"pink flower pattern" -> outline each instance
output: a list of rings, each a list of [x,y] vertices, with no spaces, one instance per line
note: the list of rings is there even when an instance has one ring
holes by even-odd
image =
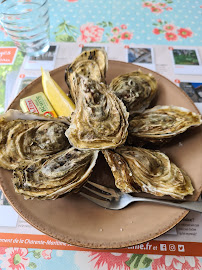
[[[151,7],[152,6],[152,2],[147,2],[149,1],[145,2],[144,2],[142,6],[145,7]]]
[[[193,33],[190,29],[186,28],[181,28],[177,30],[178,34],[179,35],[183,38],[192,37]]]
[[[176,30],[176,26],[172,24],[165,24],[163,27],[164,30],[169,32],[170,31],[175,31]]]
[[[5,254],[6,252],[6,248],[4,247],[0,247],[0,254]]]
[[[92,257],[91,261],[96,261],[95,266],[95,268],[99,268],[101,265],[106,264],[108,270],[115,268],[115,269],[120,270],[129,270],[129,268],[125,263],[125,262],[128,258],[127,254],[122,253],[118,254],[109,253],[95,252],[91,252],[88,257]]]
[[[92,42],[100,42],[102,39],[103,34],[104,30],[105,29],[98,26],[93,24],[95,23],[89,22],[80,27],[81,36],[78,39],[79,42],[89,43]]]
[[[128,39],[128,40],[132,39],[133,34],[131,32],[127,31],[123,32],[121,35],[121,39]]]
[[[116,44],[120,42],[120,39],[115,36],[111,37],[110,37],[109,41],[112,43],[116,43]]]
[[[127,25],[123,24],[119,27],[121,27],[121,29],[127,29]]]
[[[104,36],[107,37],[108,42],[117,44],[120,43],[125,40],[131,40],[133,36],[133,33],[127,30],[127,26],[126,24],[122,24],[119,26],[115,26],[110,22],[104,22],[104,21],[101,23],[97,23],[97,26],[92,23],[87,23],[81,26],[80,28],[81,36],[80,35],[77,41],[80,43],[80,47],[82,43],[97,42],[103,42]],[[107,26],[111,28],[109,33],[105,32]]]
[[[127,25],[123,24],[119,26],[121,27],[120,28],[116,26],[117,27],[112,28],[111,32],[113,33],[113,36],[111,36],[108,38],[109,42],[113,43],[117,43],[115,44],[122,42],[124,40],[131,40],[133,36],[133,33],[129,31],[126,31],[127,27]]]
[[[176,41],[180,38],[184,38],[192,37],[193,35],[193,33],[191,29],[189,28],[181,28],[176,26],[176,25],[169,23],[166,22],[161,20],[162,19],[158,19],[157,22],[152,24],[156,27],[151,31],[156,35],[160,35],[158,34],[164,33],[164,36],[166,40],[171,41]]]
[[[192,257],[186,256],[188,257],[180,256],[174,256],[166,255],[168,256],[162,255],[148,255],[149,258],[153,259],[153,261],[151,265],[152,266],[151,269],[153,270],[157,270],[161,269],[166,270],[200,270],[202,269],[202,265],[197,257]]]
[[[81,270],[91,269],[100,270],[130,270],[130,269],[126,264],[125,262],[129,259],[130,254],[124,253],[119,253],[99,252],[76,252],[75,257],[75,262],[79,268]]]
[[[142,7],[145,8],[149,8],[152,13],[154,13],[158,14],[163,12],[164,11],[170,11],[173,9],[166,4],[168,3],[162,2],[155,3],[155,1],[150,2],[143,0],[143,2]]]
[[[166,3],[164,3],[160,2],[155,5],[159,7],[162,8],[166,7]]]
[[[178,40],[178,36],[173,32],[166,32],[165,34],[165,38],[169,41],[174,41]]]
[[[163,11],[164,10],[156,6],[152,6],[151,8],[151,12],[156,13],[162,13]]]
[[[120,31],[119,27],[115,27],[111,29],[111,31],[114,35],[118,35]]]
[[[1,267],[6,269],[7,270],[25,270],[28,265],[29,265],[29,260],[31,260],[27,257],[26,257],[28,253],[28,249],[24,248],[7,248],[5,254],[5,256],[1,255],[0,256],[0,260],[2,261],[1,266]]]
[[[75,253],[75,257],[74,259],[75,263],[79,268],[81,270],[91,269],[100,270],[128,270],[133,269],[133,262],[127,263],[131,260],[132,256],[146,256],[144,255],[138,255],[123,253],[99,252],[94,251],[84,252],[80,251]],[[52,260],[52,249],[46,249],[42,250],[38,249],[29,251],[29,249],[23,248],[10,248],[0,247],[0,270],[27,270],[37,268],[37,266],[35,263],[31,262],[28,254],[33,254],[36,259],[42,258],[46,260]],[[145,255],[150,259],[150,263],[146,267],[145,269],[156,270],[202,270],[202,264],[198,257],[190,256],[185,257],[185,256],[156,255]],[[62,254],[65,252],[63,250]]]
[[[161,34],[160,33],[160,30],[158,28],[154,28],[152,32],[157,35]]]
[[[28,254],[32,254],[33,258],[39,259],[41,258],[47,260],[51,260],[52,258],[52,250],[50,249],[43,249],[45,250],[37,249],[29,251],[29,249],[25,248],[12,248],[0,247],[0,270],[26,270],[36,268],[37,266],[35,262],[30,262],[30,259]]]
[[[42,257],[47,260],[50,260],[51,258],[51,256],[52,250],[48,249],[44,250],[42,252]]]

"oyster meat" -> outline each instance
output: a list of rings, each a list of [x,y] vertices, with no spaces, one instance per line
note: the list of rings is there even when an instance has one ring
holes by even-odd
[[[120,98],[123,102],[127,108],[127,110],[130,114],[131,115],[142,112],[149,106],[152,100],[155,96],[157,91],[157,84],[156,80],[151,73],[145,75],[142,71],[138,70],[140,71],[136,71],[122,75],[119,76],[113,79],[109,86],[110,90],[114,92],[118,98]]]
[[[66,136],[68,137],[70,144],[76,148],[81,149],[99,149],[114,148],[124,143],[127,137],[128,119],[128,113],[124,105],[121,100],[119,100],[113,92],[109,91],[106,85],[102,83],[98,83],[84,77],[80,79],[78,100],[76,104],[76,109],[72,115],[70,127],[66,132]]]
[[[32,199],[36,198],[41,199],[55,199],[62,195],[71,191],[74,189],[78,188],[85,183],[95,165],[98,154],[98,151],[94,151],[78,150],[72,147],[54,155],[48,159],[42,159],[33,163],[22,170],[23,169],[16,169],[14,172],[14,176],[12,180],[14,185],[15,191],[20,194],[23,194],[25,199]]]
[[[179,134],[185,132],[188,128],[201,125],[202,124],[202,120],[200,115],[190,111],[184,108],[175,106],[157,106],[146,110],[142,113],[132,118],[129,122],[129,135],[135,139],[139,139],[150,142],[162,142]]]
[[[0,118],[0,166],[6,169],[12,170],[20,166],[25,166],[30,163],[43,157],[47,157],[60,151],[70,146],[68,140],[65,135],[65,132],[69,125],[65,119],[61,120],[61,119],[47,117],[41,116],[34,114],[24,114],[19,111],[15,110],[10,110],[4,114]]]
[[[138,191],[137,185],[144,192],[152,194],[159,196],[169,195],[174,198],[179,199],[183,199],[185,196],[193,194],[194,189],[192,185],[190,177],[182,170],[169,160],[169,159],[165,154],[158,151],[149,150],[141,148],[135,147],[126,146],[122,146],[114,150],[103,150],[103,153],[111,169],[114,176],[116,185],[121,191],[126,192],[134,192]],[[121,168],[121,172],[117,172],[117,168]]]
[[[96,81],[101,82],[105,82],[106,70],[107,72],[108,66],[108,60],[107,55],[104,49],[94,49],[82,52],[66,70],[65,73],[65,80],[70,90],[70,93],[74,101],[76,101],[77,94],[75,92],[76,85],[78,84],[76,75],[81,75]]]
[[[74,66],[74,70],[73,72],[69,72],[68,77],[68,85],[70,90],[70,94],[75,103],[76,103],[78,95],[78,86],[80,78],[81,77],[77,75],[85,76],[83,77],[89,78],[95,81],[100,82],[102,81],[101,73],[98,65],[95,61],[91,60],[84,60],[80,62],[77,62]]]

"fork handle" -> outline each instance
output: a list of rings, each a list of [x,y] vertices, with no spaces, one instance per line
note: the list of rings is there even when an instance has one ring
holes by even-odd
[[[196,211],[202,213],[202,202],[200,201],[178,202],[172,202],[163,200],[159,200],[147,198],[133,197],[132,199],[131,197],[131,202],[136,201],[151,202],[165,205],[172,206],[185,209],[190,210]]]

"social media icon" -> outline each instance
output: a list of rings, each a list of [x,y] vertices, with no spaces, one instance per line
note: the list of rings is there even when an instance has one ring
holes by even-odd
[[[178,251],[181,252],[185,252],[185,250],[184,245],[178,245]]]
[[[167,247],[166,244],[160,244],[160,250],[163,251],[167,251]]]
[[[174,244],[170,244],[169,247],[170,252],[171,251],[175,251],[176,249],[176,248]]]

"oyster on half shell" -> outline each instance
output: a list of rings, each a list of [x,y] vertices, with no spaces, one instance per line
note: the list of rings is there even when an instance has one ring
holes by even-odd
[[[12,170],[20,166],[25,166],[36,160],[40,159],[44,157],[48,157],[70,146],[65,134],[66,129],[69,127],[68,121],[64,118],[63,120],[56,118],[46,117],[34,114],[24,114],[19,111],[15,110],[10,110],[4,114],[0,116],[0,166],[6,169]]]
[[[69,67],[67,68],[66,72],[67,76],[68,74],[73,72],[75,67],[77,64],[77,63],[81,62],[85,60],[92,60],[96,62],[99,67],[101,74],[102,78],[105,78],[107,69],[108,69],[108,59],[106,51],[103,49],[97,49],[93,48],[93,49],[85,51],[84,51],[76,58],[75,59]]]
[[[121,191],[126,192],[135,192],[141,190],[144,192],[152,194],[159,196],[169,195],[174,198],[179,199],[183,199],[185,196],[193,194],[194,189],[191,183],[191,179],[184,171],[177,167],[174,163],[170,162],[169,158],[163,153],[158,151],[149,150],[141,148],[135,147],[124,146],[116,149],[114,151],[110,150],[103,150],[103,153],[111,169],[114,176],[116,185]],[[117,168],[120,168],[120,171],[117,171]]]
[[[106,70],[107,72],[108,66],[108,60],[107,55],[104,49],[90,49],[92,50],[85,51],[80,54],[66,70],[65,73],[65,80],[70,90],[71,97],[72,97],[75,102],[77,98],[76,87],[79,82],[77,82],[78,78],[77,74],[78,75],[84,76],[98,82],[105,82]]]
[[[190,111],[184,108],[175,106],[157,106],[146,110],[142,113],[132,118],[129,122],[129,133],[131,138],[135,140],[141,139],[141,140],[155,143],[156,142],[162,142],[179,134],[185,132],[188,128],[201,125],[202,124],[202,120],[200,115]]]
[[[124,143],[126,139],[128,134],[127,130],[128,126],[128,117],[129,115],[124,105],[121,100],[119,100],[113,92],[109,91],[106,85],[102,83],[98,83],[84,77],[80,79],[78,95],[78,100],[76,104],[76,108],[71,118],[71,123],[69,128],[66,132],[66,136],[68,137],[70,144],[76,148],[81,149],[99,149],[114,148]]]
[[[128,112],[132,115],[139,113],[143,111],[148,107],[155,96],[157,91],[157,84],[156,80],[153,76],[152,74],[144,74],[141,70],[121,75],[113,79],[109,86],[110,90],[114,92],[118,98],[122,100],[126,107]]]
[[[74,66],[74,67],[73,71],[68,73],[68,77],[67,83],[69,87],[71,96],[75,103],[77,101],[78,93],[78,86],[80,78],[78,75],[83,76],[87,78],[89,78],[95,81],[100,82],[102,81],[102,78],[100,70],[98,65],[95,61],[91,60],[84,60],[80,62],[77,62]]]
[[[78,150],[72,147],[54,155],[48,159],[42,159],[33,163],[22,170],[17,168],[14,172],[14,176],[12,180],[14,185],[15,191],[20,194],[23,194],[25,199],[32,199],[36,198],[41,199],[55,199],[62,195],[71,191],[74,189],[78,188],[85,183],[95,165],[98,154],[98,151],[94,151]]]

